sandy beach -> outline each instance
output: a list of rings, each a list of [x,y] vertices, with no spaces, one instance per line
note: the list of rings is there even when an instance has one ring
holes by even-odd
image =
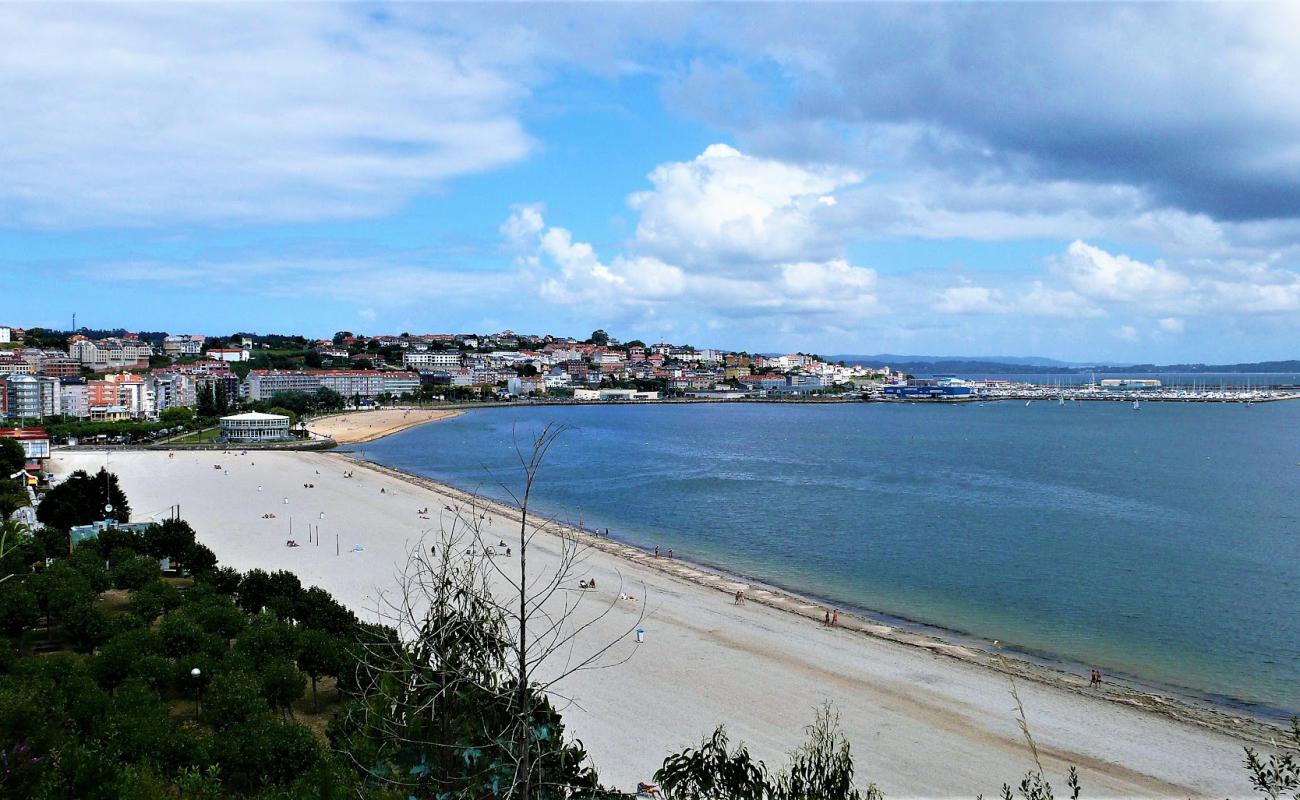
[[[340,444],[354,444],[368,442],[416,426],[454,416],[461,412],[450,410],[406,409],[396,408],[370,411],[358,411],[316,418],[307,422],[308,429],[315,435],[331,438]]]
[[[571,734],[583,741],[605,781],[626,788],[649,778],[667,753],[695,743],[720,723],[768,764],[781,764],[822,701],[833,701],[855,753],[860,783],[876,782],[888,797],[991,797],[1033,765],[1017,726],[1006,675],[942,650],[845,629],[827,630],[806,616],[819,610],[753,602],[740,606],[709,583],[727,580],[611,544],[588,550],[571,582],[594,577],[599,589],[583,593],[584,613],[613,608],[586,632],[578,650],[618,638],[615,656],[631,658],[617,667],[579,673],[560,686],[557,701]],[[395,571],[410,546],[439,526],[438,511],[461,500],[458,493],[355,463],[337,454],[251,451],[246,454],[116,451],[109,460],[131,502],[134,521],[163,517],[173,503],[224,563],[237,568],[290,569],[306,583],[320,585],[365,616],[380,592],[393,589]],[[1086,797],[1220,797],[1249,795],[1239,739],[1215,730],[1091,696],[1084,690],[1021,679],[1018,689],[1050,778],[1063,791],[1067,764],[1078,766]],[[334,416],[336,433],[369,437],[377,413],[402,428],[401,411]],[[103,466],[103,452],[56,452],[50,466],[57,474]],[[484,522],[487,537],[509,539],[517,530],[505,510],[490,509]],[[529,555],[542,568],[558,559],[558,539],[542,536]],[[644,612],[645,641],[638,645],[628,631]],[[319,525],[319,543],[308,543],[308,525]],[[618,601],[620,589],[638,597],[637,602]],[[301,548],[284,547],[291,529]],[[427,506],[431,520],[416,514]]]

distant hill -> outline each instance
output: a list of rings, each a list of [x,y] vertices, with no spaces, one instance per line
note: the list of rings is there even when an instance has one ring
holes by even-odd
[[[973,363],[1024,366],[1057,367],[1084,366],[1077,362],[1067,362],[1041,357],[997,356],[950,356],[883,354],[867,355],[857,354],[825,355],[828,360],[837,362],[873,364],[958,363]]]
[[[829,361],[877,367],[888,365],[915,374],[1074,374],[1091,371],[1122,374],[1161,373],[1300,373],[1300,360],[1290,360],[1225,364],[1172,364],[1166,365],[1144,364],[1071,363],[1036,357],[993,357],[983,358],[904,356],[889,354],[875,355],[839,355],[826,357]]]

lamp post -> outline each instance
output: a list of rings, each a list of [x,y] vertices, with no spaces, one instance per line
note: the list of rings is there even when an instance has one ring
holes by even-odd
[[[195,721],[199,719],[201,712],[201,670],[197,666],[191,669],[190,674],[195,683],[196,700]]]

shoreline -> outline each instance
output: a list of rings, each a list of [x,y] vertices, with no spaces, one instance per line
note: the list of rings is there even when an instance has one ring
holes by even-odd
[[[596,549],[626,561],[729,596],[744,587],[746,600],[821,624],[823,612],[837,607],[841,611],[839,628],[878,640],[921,650],[1020,679],[1028,680],[1092,700],[1114,703],[1180,723],[1196,725],[1218,733],[1267,745],[1284,732],[1280,720],[1267,719],[1244,710],[1234,715],[1232,706],[1218,704],[1212,698],[1166,697],[1154,686],[1132,687],[1107,681],[1101,690],[1092,690],[1084,677],[1041,661],[1031,660],[1033,654],[1012,647],[1007,653],[996,653],[943,638],[942,633],[979,640],[976,635],[865,609],[845,610],[828,601],[716,566],[680,558],[666,559],[616,539],[600,537],[567,523],[548,519],[551,525],[571,531],[585,547]],[[330,454],[371,470],[464,502],[471,500],[508,520],[519,521],[518,511],[507,504],[419,475],[365,459],[353,453],[342,452]],[[898,620],[894,623],[872,618],[873,614]],[[1122,676],[1140,684],[1140,676]]]
[[[304,422],[313,436],[331,439],[341,446],[363,444],[429,423],[451,418],[464,413],[457,409],[427,409],[398,407],[364,411],[346,411],[335,414],[314,417]]]

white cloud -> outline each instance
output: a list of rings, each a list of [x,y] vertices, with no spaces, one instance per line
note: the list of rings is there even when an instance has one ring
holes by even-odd
[[[1011,313],[1013,309],[1002,297],[1001,293],[987,287],[968,285],[947,287],[939,295],[932,308],[940,313],[953,314],[996,314]]]
[[[838,253],[840,241],[826,229],[837,205],[833,192],[862,180],[856,172],[832,167],[805,167],[746,155],[729,146],[715,143],[690,162],[670,162],[656,167],[649,176],[653,189],[631,195],[629,205],[641,215],[635,234],[638,248],[675,263],[696,264],[720,270],[738,264],[793,262],[805,258],[830,259]]]
[[[1191,285],[1186,277],[1170,269],[1162,262],[1147,264],[1124,255],[1114,255],[1100,248],[1076,240],[1070,244],[1065,253],[1055,258],[1051,267],[1082,295],[1104,301],[1149,305],[1162,307],[1187,291]]]
[[[1113,331],[1114,335],[1122,341],[1133,343],[1139,341],[1140,337],[1135,326],[1131,325],[1121,325]]]
[[[1175,335],[1179,335],[1185,332],[1186,327],[1184,322],[1181,318],[1168,317],[1160,319],[1157,323],[1158,327],[1162,332]]]
[[[932,309],[940,313],[959,315],[1014,315],[1023,317],[1076,318],[1102,316],[1104,312],[1073,291],[1050,288],[1041,281],[1033,281],[1026,287],[995,288],[969,284],[948,287],[940,291],[931,305]]]
[[[722,274],[692,266],[678,266],[649,255],[617,255],[606,263],[589,243],[576,241],[566,228],[533,226],[532,221],[541,221],[540,212],[529,212],[525,221],[518,206],[501,231],[508,236],[521,230],[533,231],[535,250],[525,261],[539,273],[538,289],[542,299],[561,304],[593,304],[603,309],[620,308],[654,312],[661,309],[689,307],[703,312],[730,315],[772,314],[776,315],[831,314],[860,317],[881,311],[875,292],[877,278],[875,271],[837,259],[819,262],[805,261],[755,266],[744,276]]]
[[[0,6],[0,186],[0,217],[27,226],[150,225],[184,222],[256,223],[365,217],[390,212],[417,194],[439,191],[448,180],[509,164],[523,158],[534,146],[515,113],[527,90],[486,57],[493,50],[432,28],[392,24],[362,7],[307,5],[251,6],[89,6],[72,13],[49,5]]]

